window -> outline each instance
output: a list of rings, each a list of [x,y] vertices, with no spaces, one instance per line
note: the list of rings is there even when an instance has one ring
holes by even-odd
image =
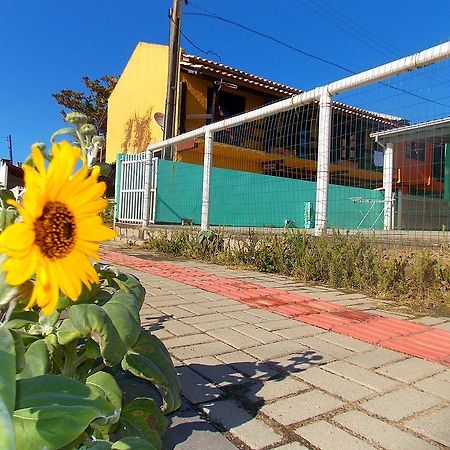
[[[208,88],[207,97],[207,114],[213,114],[214,121],[222,120],[228,117],[243,113],[245,112],[245,97],[220,90],[215,92],[215,98],[214,100],[214,89],[212,88]],[[215,100],[215,105],[213,106],[213,101]],[[216,110],[212,111],[213,108]]]
[[[421,161],[425,161],[426,150],[426,146],[425,141],[408,141],[406,144],[406,157],[411,160]]]

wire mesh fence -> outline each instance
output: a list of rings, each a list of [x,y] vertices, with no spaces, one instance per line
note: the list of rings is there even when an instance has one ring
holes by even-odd
[[[256,227],[263,230],[293,228],[310,230],[316,234],[335,229],[361,233],[401,243],[416,241],[443,242],[446,238],[450,224],[450,71],[447,52],[438,63],[411,71],[392,70],[393,77],[372,76],[370,70],[350,91],[344,79],[293,98],[290,105],[287,99],[281,108],[279,103],[212,124],[213,113],[207,111],[205,125],[169,141],[151,146],[155,156],[161,155],[170,144],[172,160],[161,159],[157,161],[158,176],[153,206],[153,222],[163,224],[186,224],[240,228]],[[229,90],[214,106],[220,118],[225,118],[245,99],[244,94]],[[119,205],[127,193],[121,192],[119,181]]]

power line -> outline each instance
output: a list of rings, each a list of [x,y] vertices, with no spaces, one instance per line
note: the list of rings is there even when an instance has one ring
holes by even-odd
[[[206,55],[215,55],[221,62],[221,56],[217,53],[213,51],[209,50],[204,50],[198,46],[181,30],[173,20],[170,16],[169,19],[174,25],[177,29],[183,38],[188,42],[196,49],[202,53]]]
[[[206,17],[213,18],[220,21],[231,24],[245,30],[264,38],[268,39],[276,43],[289,49],[314,59],[327,64],[331,65],[340,69],[348,73],[354,74],[355,72],[341,65],[317,56],[293,46],[274,37],[265,33],[260,32],[256,30],[234,21],[223,17],[212,14],[206,13],[185,13],[185,15],[198,16],[202,16]]]
[[[333,66],[353,75],[358,73],[353,70],[334,62],[305,51],[283,41],[275,37],[259,31],[242,24],[233,20],[225,18],[200,7],[190,2],[190,5],[205,12],[199,13],[186,13],[184,15],[199,16],[216,19],[223,22],[228,23],[252,33],[272,41],[278,44],[303,55],[324,63]],[[445,104],[411,92],[405,89],[394,86],[382,81],[379,81],[380,84],[391,89],[396,90],[434,104],[446,107],[450,107],[450,105]]]

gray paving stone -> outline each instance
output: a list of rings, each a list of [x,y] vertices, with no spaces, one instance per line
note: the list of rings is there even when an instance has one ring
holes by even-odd
[[[296,394],[302,391],[309,390],[310,388],[307,384],[288,376],[287,377],[279,376],[278,379],[274,377],[263,382],[257,382],[250,385],[243,395],[251,402],[258,402],[262,401],[264,404],[273,400],[281,398],[289,395]]]
[[[298,442],[292,442],[290,443],[275,447],[278,450],[307,450],[307,447],[304,446]]]
[[[423,380],[419,381],[414,384],[415,387],[426,392],[429,392],[450,402],[450,383],[437,377],[430,377]]]
[[[307,348],[294,341],[285,341],[283,342],[277,342],[266,344],[261,345],[254,347],[249,348],[245,350],[247,353],[262,361],[266,361],[277,357],[282,356],[293,353],[299,353],[304,352]]]
[[[396,427],[368,415],[360,411],[353,410],[333,417],[332,419],[348,429],[378,445],[390,450],[428,450],[435,449],[436,447],[410,434],[403,431]]]
[[[185,309],[181,308],[178,306],[171,306],[165,307],[160,307],[161,311],[168,316],[178,319],[178,318],[182,318],[189,317],[197,315],[196,314]]]
[[[255,358],[241,351],[234,351],[236,352],[227,353],[217,356],[218,359],[234,367],[234,368],[248,377],[254,379],[266,380],[267,379],[278,378],[279,373],[273,365],[269,363],[260,362]]]
[[[360,439],[357,438],[337,427],[325,421],[321,420],[320,421],[298,428],[295,432],[315,446],[323,450],[369,450],[374,448]]]
[[[288,425],[306,420],[322,414],[327,413],[343,406],[343,402],[329,395],[317,390],[313,390],[305,393],[279,400],[273,403],[266,405],[261,408],[262,412],[274,420],[284,425]]]
[[[425,317],[416,318],[411,321],[422,324],[431,326],[436,325],[443,323],[444,323],[449,319],[442,317],[435,317],[423,316]]]
[[[211,314],[215,312],[211,309],[198,304],[186,304],[181,306],[181,308],[190,312],[197,315],[202,315]]]
[[[250,381],[235,369],[212,356],[207,356],[205,357],[197,358],[185,361],[185,364],[189,366],[193,370],[208,379],[220,387],[234,385],[239,385]]]
[[[268,321],[278,320],[282,318],[283,317],[278,314],[259,308],[252,308],[247,311],[247,312],[260,318],[264,319]]]
[[[238,448],[233,444],[215,428],[204,419],[200,417],[196,411],[190,410],[180,412],[176,412],[170,421],[170,426],[164,438],[163,445],[163,450],[194,450],[215,448],[213,450],[235,450]]]
[[[281,341],[284,340],[277,334],[260,328],[254,325],[250,324],[242,324],[244,325],[234,326],[232,328],[240,333],[249,337],[264,344]]]
[[[378,348],[369,352],[353,354],[346,358],[346,360],[352,363],[369,369],[379,367],[389,363],[403,359],[405,359],[405,355],[401,353],[386,349],[382,348]]]
[[[175,336],[166,330],[167,329],[161,328],[163,329],[150,330],[152,334],[162,340],[165,340],[174,337]],[[150,329],[146,327],[144,323],[142,323],[143,328],[146,329]]]
[[[426,436],[440,443],[450,449],[450,405],[444,408],[427,415],[407,421],[405,424],[408,428]]]
[[[240,324],[244,323],[236,319],[228,318],[228,319],[216,321],[200,323],[195,324],[195,327],[200,330],[205,331],[213,330],[235,326],[242,325]]]
[[[203,297],[209,300],[225,300],[230,301],[225,296],[210,292],[204,291],[202,290],[200,294]]]
[[[162,307],[178,306],[182,304],[186,304],[191,303],[189,300],[176,296],[172,295],[168,295],[166,296],[156,297],[151,297],[148,303],[149,304],[154,307],[159,309]]]
[[[295,339],[314,336],[320,334],[326,333],[326,330],[315,326],[304,324],[297,321],[297,325],[295,327],[291,327],[287,329],[281,329],[277,331],[277,334],[289,339]]]
[[[163,322],[164,329],[177,336],[182,336],[194,334],[198,334],[199,330],[193,326],[189,325],[177,320],[171,320]]]
[[[450,331],[450,322],[444,322],[446,323],[439,324],[435,326],[436,328],[443,329],[443,330]]]
[[[329,355],[338,359],[345,358],[355,353],[352,351],[344,348],[338,345],[320,339],[316,336],[311,336],[313,337],[299,338],[297,342],[312,349],[316,352],[320,354],[324,354]]]
[[[323,333],[318,336],[318,338],[353,351],[356,352],[365,352],[370,351],[376,349],[375,346],[354,338],[333,332],[329,331],[330,332]]]
[[[323,366],[323,369],[343,377],[381,393],[391,390],[400,385],[399,381],[392,380],[384,376],[378,374],[372,371],[349,363],[345,361],[334,361]]]
[[[409,387],[406,387],[399,390],[386,394],[365,402],[361,404],[361,407],[370,412],[393,421],[398,421],[417,413],[440,404],[442,400],[428,393],[425,393]]]
[[[292,374],[300,373],[311,367],[323,365],[329,363],[335,359],[327,355],[320,354],[309,349],[307,349],[300,353],[299,352],[271,359],[270,364],[273,364],[278,370]]]
[[[329,372],[317,367],[313,367],[295,375],[295,376],[311,384],[337,396],[341,397],[345,400],[354,402],[373,395],[375,391],[359,384]]]
[[[449,368],[445,370],[445,371],[438,374],[433,377],[441,381],[446,381],[444,382],[450,383],[450,368]]]
[[[283,437],[266,424],[260,420],[252,416],[247,412],[231,400],[213,402],[202,407],[203,410],[213,422],[219,423],[252,449],[260,449],[280,441]]]
[[[228,319],[228,317],[222,314],[216,313],[211,313],[213,314],[208,314],[190,317],[183,319],[183,322],[193,325],[197,324],[210,322],[221,321]]]
[[[297,327],[300,323],[297,321],[293,319],[285,318],[286,319],[281,319],[264,322],[259,324],[258,326],[269,331],[274,331]]]
[[[252,314],[250,314],[245,310],[241,310],[243,311],[237,311],[227,312],[226,315],[231,318],[237,319],[243,322],[250,324],[255,324],[263,322],[265,322],[265,319],[263,319]]]
[[[165,341],[165,346],[170,350],[177,347],[181,347],[206,343],[214,341],[214,338],[205,334],[195,334],[197,335],[182,336],[178,337],[174,337]]]
[[[200,344],[194,346],[190,346],[178,347],[171,349],[171,353],[177,358],[181,360],[193,359],[199,357],[217,355],[221,353],[225,353],[230,352],[234,350],[234,348],[222,342],[214,340],[208,343]]]
[[[408,358],[408,359],[390,364],[376,370],[378,373],[386,375],[392,378],[400,380],[406,383],[411,383],[443,371],[445,367],[441,365],[418,358]]]
[[[232,346],[237,349],[243,349],[258,345],[260,344],[260,342],[234,330],[230,328],[220,328],[222,329],[212,330],[208,331],[209,334],[215,338],[220,340]]]
[[[246,310],[250,309],[250,307],[246,305],[237,302],[233,305],[228,305],[224,306],[212,307],[211,309],[217,312],[222,313],[240,311]]]
[[[182,395],[192,403],[197,404],[213,400],[221,396],[222,395],[222,391],[207,380],[196,373],[190,368],[184,366],[176,368],[177,372],[180,377],[180,381],[182,386]]]

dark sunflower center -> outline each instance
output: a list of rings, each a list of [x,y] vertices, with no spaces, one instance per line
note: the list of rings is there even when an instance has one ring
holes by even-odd
[[[35,222],[35,244],[39,247],[42,254],[51,259],[57,259],[65,257],[73,248],[75,241],[76,228],[75,219],[70,210],[62,202],[48,202],[45,206],[42,214]]]

